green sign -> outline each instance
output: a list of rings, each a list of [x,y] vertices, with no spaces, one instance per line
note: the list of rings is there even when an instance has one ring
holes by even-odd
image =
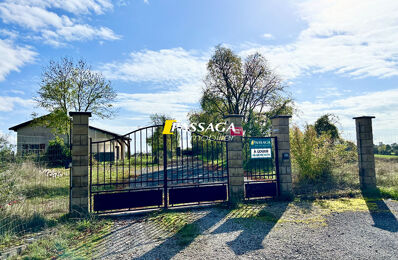
[[[272,143],[271,138],[251,138],[250,141],[250,145],[251,159],[263,159],[272,158]]]

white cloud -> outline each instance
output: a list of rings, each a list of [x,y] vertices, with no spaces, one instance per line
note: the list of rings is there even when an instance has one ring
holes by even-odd
[[[6,91],[8,92],[19,95],[23,95],[26,93],[24,91],[11,89],[11,90]]]
[[[181,121],[185,121],[187,115],[198,103],[201,96],[201,91],[204,86],[202,80],[206,74],[206,65],[209,55],[206,53],[194,51],[189,51],[182,48],[175,48],[171,49],[163,49],[158,51],[146,50],[131,53],[128,59],[123,61],[108,63],[101,66],[99,70],[104,74],[106,78],[129,81],[134,82],[149,83],[152,90],[147,89],[148,93],[119,93],[117,107],[122,108],[124,110],[136,113],[135,115],[148,117],[148,115],[156,113],[165,114],[169,115]]]
[[[192,51],[188,51],[181,48],[175,48],[171,49],[163,49],[158,51],[146,50],[136,52],[132,52],[127,60],[120,62],[115,62],[104,64],[100,69],[108,79],[117,79],[136,82],[144,81],[159,82],[165,83],[168,82],[194,82],[202,79],[206,72],[206,63],[208,59],[206,55]]]
[[[113,7],[112,3],[106,0],[96,0],[80,1],[76,0],[66,1],[35,0],[31,1],[24,0],[12,1],[8,0],[0,4],[0,16],[4,23],[17,25],[33,32],[33,38],[43,39],[47,43],[57,46],[65,44],[64,41],[89,40],[94,39],[115,40],[121,38],[110,29],[105,27],[94,27],[88,24],[78,22],[77,16],[82,14],[89,15],[92,13],[98,14],[102,14],[107,10]],[[68,13],[61,15],[56,13],[56,9],[62,9]]]
[[[37,54],[36,52],[32,51],[30,47],[22,46],[16,46],[12,41],[8,40],[4,40],[0,39],[0,81],[4,80],[6,76],[12,71],[19,71],[19,68],[27,63],[32,62]]]
[[[364,115],[377,117],[373,121],[374,137],[375,141],[380,140],[385,140],[385,142],[392,138],[392,137],[398,139],[398,120],[397,122],[398,114],[397,104],[398,96],[398,89],[373,92],[361,95],[342,98],[338,98],[333,101],[327,103],[323,102],[311,102],[307,101],[297,103],[297,106],[300,111],[299,116],[294,118],[294,121],[302,126],[305,122],[312,123],[323,114],[332,113],[338,116],[340,120],[341,126],[345,133],[345,136],[351,139],[355,139],[355,121],[351,118]]]
[[[132,112],[148,115],[156,113],[169,115],[181,121],[186,119],[187,113],[191,111],[194,105],[198,103],[201,95],[202,83],[197,82],[195,83],[184,84],[173,90],[163,91],[156,93],[142,93],[136,94],[120,93],[118,96],[118,102],[116,106]]]
[[[14,3],[18,5],[24,5],[35,6],[46,9],[47,8],[53,8],[60,9],[76,14],[87,14],[93,12],[97,14],[102,14],[106,11],[113,8],[112,1],[108,0],[83,0],[85,1],[77,0],[67,0],[69,1],[61,0],[14,0],[5,2],[9,2]]]
[[[320,95],[316,96],[317,99],[321,99],[333,97],[339,97],[343,95],[342,92],[335,87],[326,87],[324,88],[319,88],[320,92],[321,92]]]
[[[0,96],[0,112],[10,112],[15,110],[15,106],[27,107],[31,107],[34,105],[34,101],[30,99],[23,99],[18,97]]]
[[[269,33],[266,33],[262,35],[263,38],[268,39],[272,39],[275,37],[273,35]]]
[[[12,30],[0,29],[0,35],[1,35],[9,39],[14,40],[16,37],[17,39],[18,34],[17,32]]]
[[[169,115],[180,120],[186,120],[187,113],[191,111],[193,107],[197,105],[201,96],[201,91],[204,86],[202,80],[206,74],[206,64],[208,60],[208,55],[204,53],[193,51],[188,51],[182,48],[174,48],[172,49],[163,49],[158,51],[146,50],[131,53],[126,61],[108,63],[101,66],[100,70],[107,78],[135,82],[149,82],[153,91],[146,93],[119,93],[117,106],[124,109],[147,117],[151,114],[157,113]]]
[[[11,145],[16,145],[17,143],[17,136],[11,132],[5,133],[1,130],[0,131],[0,136],[4,137]]]
[[[243,56],[257,50],[264,54],[285,78],[293,78],[306,73],[311,73],[332,71],[338,74],[348,75],[352,77],[362,77],[371,76],[383,78],[398,75],[398,26],[398,2],[389,0],[374,1],[370,0],[338,0],[334,1],[324,0],[308,0],[298,4],[298,14],[307,24],[307,28],[301,32],[295,42],[286,45],[258,46],[242,51]]]

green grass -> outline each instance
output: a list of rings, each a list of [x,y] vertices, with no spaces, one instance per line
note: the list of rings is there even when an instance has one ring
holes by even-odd
[[[153,214],[149,217],[149,221],[152,221],[158,228],[168,232],[174,233],[174,238],[175,236],[178,246],[184,247],[190,244],[200,233],[200,229],[197,223],[193,222],[192,216],[190,212],[174,211],[160,211],[162,212],[157,212]]]
[[[379,158],[390,159],[397,159],[398,161],[398,155],[389,155],[375,154],[375,158]]]
[[[384,198],[390,198],[398,201],[398,187],[381,187],[379,188],[381,196]]]
[[[109,233],[112,223],[110,220],[91,217],[90,219],[76,220],[72,220],[68,219],[63,222],[58,224],[56,228],[51,231],[53,231],[29,245],[22,255],[15,258],[28,259],[53,259],[57,258],[66,259],[93,259],[101,248],[101,243],[106,235]]]
[[[307,182],[299,180],[297,172],[293,165],[293,176],[294,191],[296,194],[305,198],[334,198],[347,196],[352,197],[360,196],[361,194],[359,182],[358,163],[355,161],[348,163],[342,163],[339,167],[335,167],[327,178]],[[383,195],[383,197],[397,199],[398,181],[398,160],[394,158],[376,156],[375,160],[377,185]]]
[[[44,170],[37,168],[34,164],[27,162],[19,164],[12,164],[8,166],[6,170],[1,171],[0,174],[3,180],[1,184],[2,188],[0,191],[1,202],[0,215],[0,249],[15,245],[20,242],[20,237],[32,233],[54,226],[68,211],[69,176],[65,175],[57,177],[50,177],[46,175]],[[70,170],[62,169],[56,169],[56,171],[62,174],[68,174]]]

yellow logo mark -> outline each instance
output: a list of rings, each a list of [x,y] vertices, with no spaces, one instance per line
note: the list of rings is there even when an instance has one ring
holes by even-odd
[[[178,122],[175,120],[166,120],[164,127],[163,134],[174,134],[171,131],[173,123]]]
[[[252,145],[254,145],[254,141],[252,139],[251,144]]]

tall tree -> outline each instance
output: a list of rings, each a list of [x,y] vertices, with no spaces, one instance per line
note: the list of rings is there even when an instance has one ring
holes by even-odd
[[[190,115],[190,120],[195,122],[198,120],[213,120],[216,118],[221,121],[226,114],[240,114],[244,116],[244,129],[254,133],[263,134],[269,127],[269,117],[278,113],[292,113],[291,99],[287,98],[284,91],[285,87],[280,78],[272,70],[268,65],[266,60],[261,54],[257,53],[248,56],[244,61],[229,49],[221,46],[216,46],[215,52],[207,64],[208,73],[205,79],[205,87],[201,102],[202,111],[195,112]]]
[[[154,132],[150,132],[151,136],[146,137],[146,141],[149,146],[152,149],[153,161],[154,164],[160,163],[160,158],[163,153],[163,127],[165,124],[166,120],[173,120],[172,118],[164,114],[151,114],[150,118],[153,125],[161,125],[161,127],[157,127]],[[172,154],[177,152],[172,150],[172,148],[177,149],[177,147],[180,147],[180,134],[178,130],[173,133],[173,137],[167,137],[166,142],[168,157],[171,158]]]
[[[68,111],[86,112],[90,111],[95,116],[102,118],[108,118],[113,115],[115,111],[112,103],[115,101],[116,93],[112,87],[110,82],[105,79],[102,74],[94,71],[91,68],[84,60],[80,59],[76,63],[70,58],[65,57],[58,61],[50,61],[49,65],[45,68],[42,74],[40,88],[37,93],[38,95],[35,99],[39,106],[51,113],[45,117],[38,118],[36,122],[49,126],[62,134],[66,132],[69,120],[68,119]]]
[[[334,141],[338,139],[339,137],[338,128],[334,125],[337,121],[336,117],[332,114],[325,114],[316,120],[314,127],[318,136],[319,136],[325,133],[329,134],[332,140]]]

